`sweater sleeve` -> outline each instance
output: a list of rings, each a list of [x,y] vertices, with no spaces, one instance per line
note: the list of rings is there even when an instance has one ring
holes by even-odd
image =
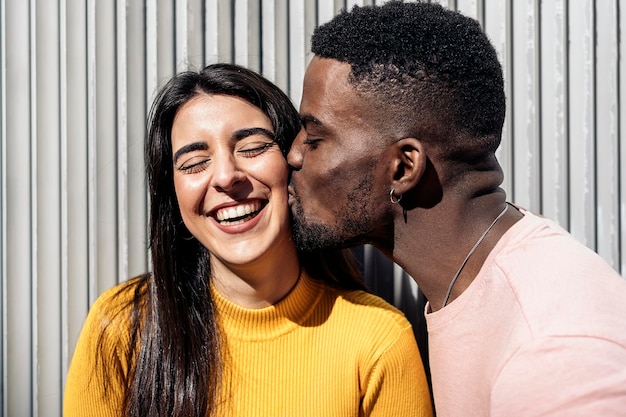
[[[517,415],[550,417],[561,416],[596,416],[611,417],[623,416],[626,409],[626,348],[610,341],[594,337],[570,336],[542,338],[524,346],[515,353],[502,369],[493,388],[491,398],[491,417],[505,417]]]
[[[95,302],[88,315],[81,331],[70,365],[64,392],[63,417],[120,417],[123,393],[118,375],[125,374],[125,367],[121,359],[119,346],[127,337],[119,320],[111,320],[111,292],[106,292]]]
[[[410,324],[400,332],[397,338],[380,356],[374,365],[367,383],[366,390],[363,400],[364,416],[377,417],[389,416],[398,417],[429,417],[433,416],[429,390],[422,362]]]

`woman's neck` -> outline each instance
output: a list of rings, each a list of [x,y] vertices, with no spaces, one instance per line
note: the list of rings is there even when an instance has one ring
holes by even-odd
[[[250,265],[226,265],[213,258],[211,264],[211,274],[215,288],[223,297],[236,304],[246,308],[263,308],[275,304],[287,295],[296,284],[300,274],[300,267],[297,253],[294,248],[293,255],[286,254],[278,259],[265,259]]]

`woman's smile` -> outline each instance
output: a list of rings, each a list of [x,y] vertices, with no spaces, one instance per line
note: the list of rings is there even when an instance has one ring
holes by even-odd
[[[221,225],[231,225],[244,223],[256,216],[264,205],[258,200],[256,200],[251,202],[218,209],[211,214]]]

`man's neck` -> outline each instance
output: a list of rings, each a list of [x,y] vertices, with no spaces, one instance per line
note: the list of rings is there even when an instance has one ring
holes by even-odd
[[[407,213],[407,222],[402,218],[396,221],[394,248],[388,250],[380,249],[387,254],[412,277],[430,302],[434,312],[442,307],[449,291],[448,303],[458,297],[471,283],[501,236],[518,220],[523,216],[512,207],[502,214],[505,207],[504,194],[497,193],[478,198],[463,204],[443,204],[429,209],[416,209]],[[458,276],[450,289],[450,284],[458,272]]]

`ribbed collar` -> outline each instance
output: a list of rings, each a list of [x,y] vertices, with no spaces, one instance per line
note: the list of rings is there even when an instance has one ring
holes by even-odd
[[[218,319],[227,338],[231,338],[249,341],[257,341],[273,339],[289,332],[301,325],[312,313],[323,295],[323,283],[314,281],[303,272],[295,286],[281,301],[271,306],[259,309],[251,309],[242,307],[226,299],[211,284],[211,292],[217,311]]]

